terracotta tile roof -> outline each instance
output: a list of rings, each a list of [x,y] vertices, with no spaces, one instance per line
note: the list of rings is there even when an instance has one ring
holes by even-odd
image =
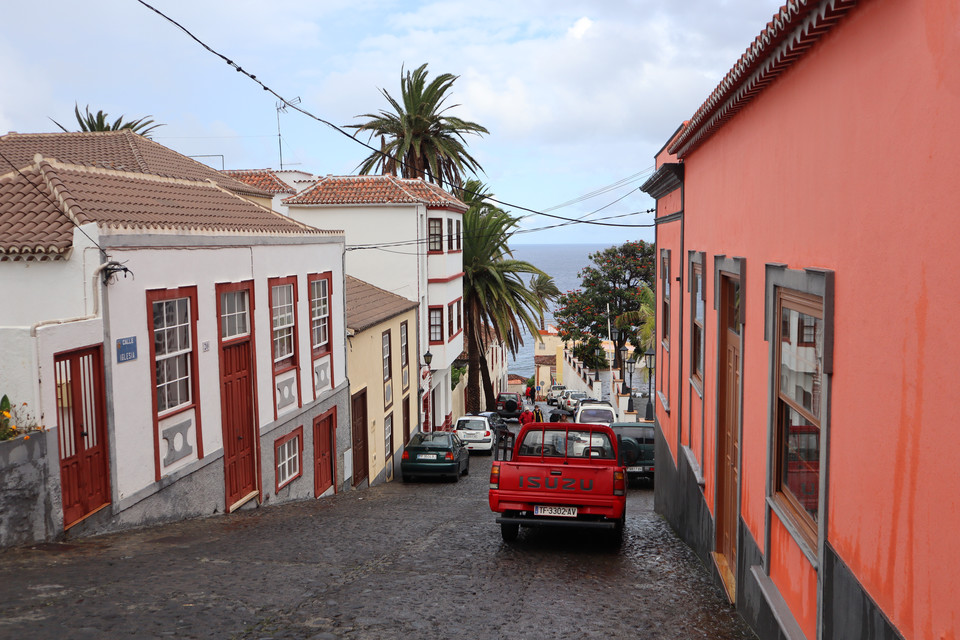
[[[228,170],[221,172],[248,185],[272,194],[296,194],[296,189],[281,180],[273,170],[269,169],[264,169],[260,170]]]
[[[812,47],[827,32],[857,4],[857,0],[826,0],[820,3],[809,0],[790,0],[783,5],[701,106],[669,147],[668,151],[682,158],[696,148]]]
[[[437,186],[418,179],[405,179],[387,175],[366,175],[362,176],[328,176],[318,179],[315,184],[296,195],[282,200],[287,205],[333,205],[356,204],[422,204],[432,207],[450,208],[459,211],[466,211],[467,207],[464,203]]]
[[[321,231],[253,203],[208,181],[201,182],[68,164],[44,158],[38,154],[33,163],[0,176],[0,260],[40,260],[60,257],[72,246],[73,226],[94,223],[102,228],[123,229],[150,229],[160,231],[210,231],[237,234],[275,235],[326,235],[343,233]]]
[[[418,306],[416,302],[384,290],[357,278],[346,275],[346,327],[355,331],[361,331]],[[416,327],[412,327],[410,336],[411,338]],[[396,344],[399,345],[399,336],[396,336]]]
[[[538,355],[534,357],[535,361],[535,364],[539,366],[541,365],[548,366],[556,366],[556,355]]]
[[[508,374],[508,384],[519,383],[523,383],[528,379],[523,376],[518,374]]]
[[[271,197],[271,193],[249,185],[128,130],[106,132],[74,132],[29,134],[9,133],[0,137],[0,152],[19,169],[33,162],[34,155],[39,153],[48,158],[55,158],[65,163],[199,181],[212,180],[221,187],[243,196]],[[8,163],[0,159],[0,174],[13,170]]]

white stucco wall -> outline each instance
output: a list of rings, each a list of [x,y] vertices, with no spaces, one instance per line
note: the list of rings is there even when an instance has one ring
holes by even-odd
[[[297,275],[297,326],[301,383],[298,393],[304,402],[313,401],[310,355],[308,273],[333,271],[333,289],[331,299],[332,335],[336,382],[343,381],[344,353],[342,247],[339,243],[318,244],[260,244],[250,247],[210,246],[171,248],[117,247],[110,250],[112,258],[125,262],[135,277],[119,280],[107,288],[108,350],[121,337],[137,337],[138,357],[133,361],[118,363],[112,351],[107,364],[112,369],[117,491],[120,500],[155,482],[152,367],[150,356],[150,320],[147,315],[146,291],[196,285],[198,307],[196,320],[201,432],[205,457],[222,449],[218,340],[219,324],[216,314],[216,284],[253,280],[256,376],[259,428],[267,432],[274,421],[274,410],[268,278]],[[188,439],[196,454],[195,433]],[[179,461],[180,467],[196,457]],[[191,241],[201,245],[203,237]]]

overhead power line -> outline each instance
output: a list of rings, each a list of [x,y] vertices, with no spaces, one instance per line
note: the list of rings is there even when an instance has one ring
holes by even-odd
[[[264,90],[280,100],[285,106],[329,127],[358,144],[375,153],[397,162],[399,166],[404,166],[404,162],[364,142],[337,125],[325,119],[318,116],[295,104],[294,99],[288,99],[272,89],[255,75],[242,68],[239,64],[205,43],[184,26],[144,0],[136,0],[142,5],[181,30],[190,38],[210,53],[224,61],[228,65],[254,82]],[[608,223],[570,218],[541,211],[488,196],[485,199],[502,206],[567,222],[605,226],[629,228],[639,228],[652,226],[647,224],[624,224]],[[483,195],[464,189],[463,191],[476,195]]]

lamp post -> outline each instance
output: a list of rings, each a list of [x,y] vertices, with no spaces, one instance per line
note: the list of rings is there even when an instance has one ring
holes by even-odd
[[[625,366],[628,350],[625,344],[619,349],[621,362],[620,365],[621,381],[625,380]],[[623,394],[627,393],[626,389],[626,385],[624,381],[623,386]]]
[[[647,350],[644,354],[648,377],[648,398],[645,419],[649,421],[653,421],[652,386],[652,372],[655,365],[655,359],[656,355],[652,348]]]
[[[628,401],[627,412],[634,412],[634,402],[632,384],[632,377],[635,370],[636,364],[635,358],[631,358],[626,364],[627,370],[629,374],[630,390],[630,395]]]
[[[598,345],[595,349],[595,354],[598,360],[604,356],[605,352],[602,346]],[[595,381],[599,382],[600,378],[599,373],[599,366],[595,368]]]
[[[432,405],[432,398],[429,389],[429,385],[432,384],[432,379],[428,384],[428,388],[423,401],[425,414],[424,419],[429,431],[433,430],[431,415],[435,409]],[[433,358],[433,355],[429,350],[423,354],[423,360],[429,372],[431,363]]]

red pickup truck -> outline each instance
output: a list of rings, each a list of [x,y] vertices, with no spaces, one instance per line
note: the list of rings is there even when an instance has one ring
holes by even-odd
[[[505,434],[498,442],[491,470],[488,500],[492,511],[501,514],[497,519],[503,539],[508,542],[515,540],[521,527],[556,526],[592,527],[610,530],[618,542],[622,537],[625,520],[626,487],[624,462],[621,458],[621,447],[615,432],[607,425],[567,423],[532,423],[523,427],[515,438],[512,433]]]

